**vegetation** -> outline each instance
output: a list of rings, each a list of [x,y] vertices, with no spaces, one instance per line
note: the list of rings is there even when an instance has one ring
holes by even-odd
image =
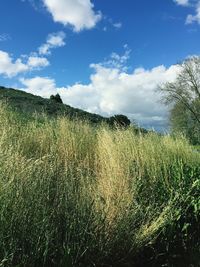
[[[61,103],[62,100],[58,101],[59,96],[53,96],[54,100],[50,99],[45,99],[39,96],[36,96],[26,92],[9,88],[0,87],[0,100],[6,101],[11,107],[17,111],[23,112],[24,116],[30,115],[35,113],[39,114],[43,113],[51,117],[61,116],[65,116],[69,119],[77,119],[86,120],[94,124],[102,123],[107,121],[107,119],[99,115],[90,113]]]
[[[131,128],[114,130],[106,125],[94,127],[85,122],[66,119],[66,117],[50,118],[46,116],[34,115],[30,118],[24,117],[23,113],[12,112],[6,105],[0,105],[0,112],[0,266],[12,267],[55,266],[63,267],[78,266],[129,266],[133,267],[144,266],[198,266],[200,254],[200,155],[183,137],[160,136],[154,133],[135,135]]]
[[[110,125],[118,127],[126,128],[126,127],[130,126],[131,122],[125,115],[117,115],[110,117],[109,120]]]
[[[50,100],[52,100],[54,102],[63,104],[63,102],[59,94],[54,95],[56,96],[52,95],[50,96]]]
[[[180,71],[175,82],[167,83],[160,87],[161,92],[164,92],[164,97],[165,103],[171,105],[171,112],[170,117],[172,129],[175,132],[180,132],[184,134],[193,144],[200,144],[200,57],[194,56],[189,58],[179,65]]]
[[[37,114],[39,115],[44,114],[49,117],[54,118],[58,116],[62,116],[66,117],[71,120],[79,120],[86,121],[93,125],[108,124],[111,128],[122,127],[120,126],[126,127],[130,125],[130,120],[124,115],[117,115],[107,118],[101,116],[97,114],[93,114],[70,106],[62,103],[62,100],[59,94],[50,96],[50,99],[45,99],[39,96],[33,95],[29,93],[22,91],[9,88],[9,89],[4,87],[0,87],[0,98],[3,102],[7,102],[10,107],[15,110],[23,114],[24,117],[30,117],[30,115]],[[146,134],[148,131],[145,129],[132,124],[132,128],[135,133],[142,133]]]

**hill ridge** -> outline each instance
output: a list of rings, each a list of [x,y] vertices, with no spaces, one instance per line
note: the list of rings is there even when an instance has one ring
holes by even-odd
[[[49,99],[39,96],[20,90],[12,88],[8,88],[0,85],[0,100],[6,100],[11,107],[21,112],[26,112],[24,113],[32,114],[36,112],[40,113],[44,112],[48,115],[53,116],[63,115],[71,119],[74,118],[80,119],[87,120],[93,123],[97,123],[108,122],[108,118],[104,117],[100,115],[88,112],[81,109],[72,107],[69,105],[62,103],[57,103]]]

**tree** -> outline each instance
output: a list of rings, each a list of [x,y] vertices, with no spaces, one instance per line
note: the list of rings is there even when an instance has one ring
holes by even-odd
[[[170,113],[170,118],[172,129],[178,131],[184,132],[190,139],[196,138],[200,140],[200,57],[194,56],[187,59],[179,65],[179,72],[175,81],[166,83],[158,88],[163,94],[164,103],[170,105],[171,108]]]
[[[56,96],[52,95],[50,96],[50,100],[51,100],[57,103],[63,103],[63,102],[59,94],[54,95]]]
[[[115,115],[109,118],[109,123],[112,127],[113,126],[119,127],[126,128],[130,125],[131,121],[129,120],[127,116],[119,114],[120,115]]]

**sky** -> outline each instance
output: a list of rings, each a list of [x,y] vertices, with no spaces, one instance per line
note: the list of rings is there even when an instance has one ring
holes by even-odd
[[[174,81],[179,71],[178,63],[190,56],[200,54],[200,0],[51,0],[1,0],[0,17],[0,85],[7,87],[19,89],[37,95],[48,98],[53,94],[59,93],[64,103],[83,109],[90,112],[108,116],[115,114],[124,114],[143,127],[161,130],[168,128],[168,107],[164,106],[160,100],[161,96],[156,89],[161,84]]]

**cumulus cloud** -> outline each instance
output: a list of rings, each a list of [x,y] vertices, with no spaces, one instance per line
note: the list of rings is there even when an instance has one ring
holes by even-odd
[[[10,55],[6,52],[0,50],[0,74],[3,74],[9,77],[11,77],[17,75],[17,74],[22,72],[27,71],[28,68],[26,64],[22,63],[22,61],[21,59],[17,59],[17,60],[13,62],[13,60]]]
[[[10,54],[4,51],[0,50],[0,74],[4,75],[10,78],[11,78],[21,73],[29,71],[38,70],[39,70],[50,65],[50,63],[47,58],[42,55],[47,55],[51,54],[51,49],[58,47],[61,47],[65,45],[65,33],[63,32],[59,32],[57,33],[53,33],[48,35],[46,43],[39,47],[39,53],[34,52],[29,55],[21,56],[15,60],[14,60]]]
[[[21,58],[14,60],[13,59],[7,52],[0,50],[0,74],[2,74],[8,77],[13,77],[21,73],[32,70],[47,66],[49,65],[49,63],[47,59],[42,57],[32,56],[28,57],[27,61],[24,63]]]
[[[142,68],[135,69],[131,74],[117,69],[107,68],[97,64],[93,66],[95,71],[93,75],[90,76],[91,81],[89,85],[76,84],[70,87],[57,89],[64,101],[64,102],[91,112],[94,112],[106,115],[110,115],[120,113],[126,114],[128,117],[133,118],[143,125],[147,126],[164,123],[167,111],[165,107],[159,103],[160,97],[155,91],[155,90],[160,83],[174,80],[178,71],[178,66],[172,66],[168,68],[161,66],[156,67],[150,70],[146,70]]]
[[[48,97],[56,92],[56,87],[55,82],[54,80],[47,77],[40,77],[38,76],[31,79],[27,79],[21,78],[20,81],[25,87],[24,91],[25,90],[28,91],[30,93],[44,97]]]
[[[51,14],[53,18],[54,21],[57,22],[61,23],[66,26],[66,25],[70,25],[72,26],[74,30],[78,32],[84,29],[92,29],[101,18],[102,16],[100,12],[95,13],[94,8],[93,10],[94,6],[91,2],[91,0],[43,0],[43,2],[47,9]]]
[[[36,77],[32,79],[20,80],[26,87],[21,89],[44,97],[48,97],[52,94],[59,93],[66,104],[83,109],[90,112],[97,113],[107,116],[121,113],[127,115],[129,118],[134,119],[141,125],[145,127],[152,126],[156,127],[166,124],[167,114],[167,108],[160,103],[160,95],[154,90],[157,88],[158,84],[169,81],[174,81],[179,70],[179,66],[175,65],[168,68],[164,66],[158,66],[149,70],[142,68],[136,68],[133,72],[129,73],[121,68],[118,68],[105,66],[101,64],[91,64],[94,72],[90,77],[90,84],[84,84],[78,83],[71,86],[63,87],[56,87],[56,84],[54,80],[49,78]]]
[[[49,34],[47,38],[47,39],[46,43],[40,46],[39,49],[39,54],[42,55],[47,55],[51,53],[51,51],[50,50],[54,48],[65,46],[65,42],[64,40],[66,36],[64,32],[61,31],[61,32]]]

